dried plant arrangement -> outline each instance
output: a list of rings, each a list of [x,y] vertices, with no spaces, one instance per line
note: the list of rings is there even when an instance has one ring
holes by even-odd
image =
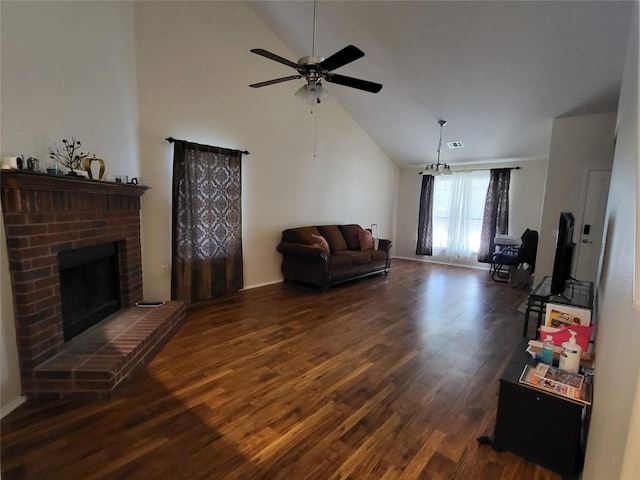
[[[62,140],[63,146],[59,147],[56,145],[49,150],[49,158],[59,163],[63,166],[69,169],[68,175],[75,176],[79,175],[74,170],[80,169],[82,161],[89,156],[88,152],[86,153],[80,150],[82,146],[81,142],[73,137],[71,137],[71,140],[64,139]]]

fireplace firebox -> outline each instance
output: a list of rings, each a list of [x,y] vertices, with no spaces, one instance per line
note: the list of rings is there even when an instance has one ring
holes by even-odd
[[[91,246],[58,252],[58,266],[60,278],[60,287],[63,324],[63,336],[65,342],[78,335],[110,315],[118,311],[121,307],[117,242],[111,242]]]

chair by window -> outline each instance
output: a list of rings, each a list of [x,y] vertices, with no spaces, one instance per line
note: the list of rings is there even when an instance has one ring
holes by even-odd
[[[507,246],[498,251],[493,254],[491,268],[491,278],[495,281],[504,282],[508,282],[512,266],[516,267],[521,264],[528,264],[531,272],[534,273],[537,253],[538,237],[538,232],[527,228],[521,237],[521,244],[518,246]]]

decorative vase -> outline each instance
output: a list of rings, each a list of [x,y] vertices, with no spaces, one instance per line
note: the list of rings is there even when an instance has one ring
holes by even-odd
[[[82,162],[81,166],[82,170],[86,171],[90,179],[104,180],[106,176],[106,164],[103,159],[95,158],[85,158]],[[95,166],[93,165],[95,162]]]

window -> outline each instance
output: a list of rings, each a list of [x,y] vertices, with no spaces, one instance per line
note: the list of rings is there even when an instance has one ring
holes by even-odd
[[[481,171],[461,172],[447,176],[437,176],[434,180],[433,223],[433,246],[435,255],[444,255],[449,258],[455,258],[467,257],[478,252],[480,245],[483,211],[490,177],[488,169]]]

